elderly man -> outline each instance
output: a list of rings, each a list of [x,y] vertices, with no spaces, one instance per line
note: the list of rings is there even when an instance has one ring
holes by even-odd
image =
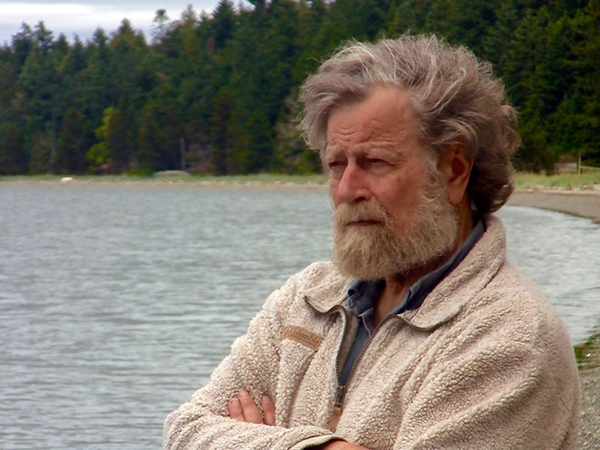
[[[271,295],[244,335],[234,342],[231,353],[215,371],[209,383],[166,419],[164,444],[167,449],[538,449],[570,449],[576,444],[579,409],[578,379],[570,340],[559,317],[532,283],[505,259],[506,241],[502,223],[491,214],[504,204],[512,191],[510,156],[518,145],[514,109],[506,103],[502,84],[492,76],[491,69],[462,47],[454,48],[432,36],[404,37],[371,45],[351,44],[336,52],[301,88],[305,111],[302,126],[309,145],[319,149],[330,178],[330,194],[335,209],[333,262],[315,263],[299,273]]]

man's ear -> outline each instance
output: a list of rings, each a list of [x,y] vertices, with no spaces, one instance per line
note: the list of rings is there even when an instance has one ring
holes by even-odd
[[[464,141],[448,147],[442,155],[439,162],[439,169],[444,176],[446,180],[448,188],[448,199],[451,204],[455,206],[459,204],[466,196],[466,191],[474,161],[467,158]]]

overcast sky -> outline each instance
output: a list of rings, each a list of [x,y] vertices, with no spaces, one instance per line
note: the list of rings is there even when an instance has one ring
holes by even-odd
[[[74,34],[78,34],[83,41],[91,37],[97,27],[101,27],[109,34],[117,29],[123,18],[129,19],[135,29],[141,29],[150,38],[149,31],[157,9],[166,9],[168,17],[172,20],[178,19],[189,3],[199,13],[203,10],[211,13],[217,4],[219,0],[118,0],[94,0],[90,1],[74,0],[50,0],[10,1],[0,0],[0,45],[11,42],[12,36],[18,32],[23,22],[27,23],[33,28],[38,22],[43,20],[47,29],[53,31],[55,38],[62,32],[72,42]]]

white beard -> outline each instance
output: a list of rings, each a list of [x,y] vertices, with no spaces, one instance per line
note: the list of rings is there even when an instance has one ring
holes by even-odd
[[[420,193],[420,202],[411,220],[412,225],[407,229],[400,231],[396,230],[394,217],[375,201],[341,204],[334,210],[334,236],[333,261],[342,274],[364,280],[376,280],[400,274],[405,274],[414,269],[422,267],[448,253],[455,246],[458,230],[458,214],[447,198],[446,192],[437,175],[432,173]],[[382,224],[366,227],[349,227],[348,223],[358,220],[375,220]]]

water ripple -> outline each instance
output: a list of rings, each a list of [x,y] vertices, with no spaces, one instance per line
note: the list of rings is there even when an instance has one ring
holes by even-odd
[[[159,449],[162,423],[166,414],[191,396],[194,390],[203,385],[270,292],[311,261],[330,258],[329,201],[325,194],[308,192],[246,192],[201,190],[145,191],[64,187],[1,187],[0,192],[0,334],[0,426],[3,449]],[[506,207],[501,214],[509,235],[509,258],[540,286],[562,315],[575,341],[583,340],[600,323],[599,272],[600,228],[590,221],[530,208]]]

